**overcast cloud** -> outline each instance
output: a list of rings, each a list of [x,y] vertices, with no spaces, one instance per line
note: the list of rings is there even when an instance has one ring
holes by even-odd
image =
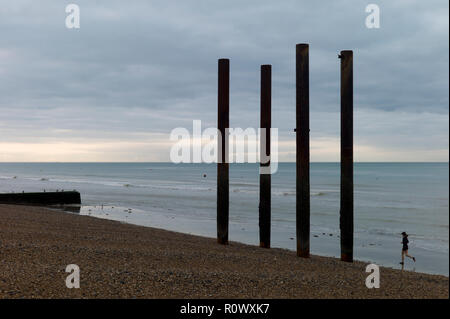
[[[231,127],[259,127],[259,68],[261,64],[273,64],[273,126],[280,130],[280,161],[295,160],[295,43],[310,43],[311,160],[316,161],[338,161],[339,154],[339,50],[354,49],[355,109],[355,159],[361,161],[448,161],[449,103],[449,34],[448,1],[334,1],[198,0],[112,1],[72,0],[2,1],[0,7],[0,161],[168,161],[170,148],[169,133],[175,127],[192,128],[192,120],[201,119],[204,128],[217,125],[217,59],[223,57],[231,59],[230,122]],[[65,28],[65,6],[71,2],[79,5],[81,10],[81,29]],[[381,12],[381,29],[367,29],[365,6],[370,3],[379,4]]]

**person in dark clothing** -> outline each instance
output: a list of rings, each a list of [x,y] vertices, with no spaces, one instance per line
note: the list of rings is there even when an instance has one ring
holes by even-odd
[[[402,237],[403,235],[402,242],[402,246],[403,244],[402,251],[402,261],[399,263],[402,265],[404,265],[404,259],[405,255],[410,258],[413,259],[414,263],[416,261],[415,257],[409,255],[408,252],[408,242],[409,244],[408,236],[406,232],[402,232]]]

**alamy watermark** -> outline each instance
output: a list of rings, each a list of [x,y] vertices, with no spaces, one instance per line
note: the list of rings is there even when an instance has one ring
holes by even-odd
[[[65,12],[69,14],[66,16],[65,22],[66,28],[71,29],[76,28],[74,29],[79,29],[80,27],[80,7],[76,4],[70,4],[66,6],[65,11]]]
[[[366,17],[365,23],[366,27],[370,29],[375,28],[377,29],[380,28],[380,9],[378,5],[376,4],[370,4],[366,6],[365,11],[365,12],[370,14]]]
[[[70,289],[75,288],[80,288],[80,269],[78,265],[74,264],[70,264],[66,266],[65,272],[70,273],[66,278],[66,287]]]
[[[66,6],[65,11],[68,15],[67,15],[65,20],[65,24],[68,29],[80,29],[80,9],[79,5],[71,3]],[[372,29],[380,29],[380,7],[376,4],[368,4],[365,8],[365,12],[370,14],[365,18],[365,24],[367,28]]]
[[[180,127],[173,129],[170,135],[170,140],[175,143],[171,146],[170,155],[170,160],[175,163],[261,163],[260,170],[260,174],[275,174],[278,168],[278,128],[270,128],[270,135],[271,149],[269,153],[266,149],[266,142],[267,130],[264,128],[253,129],[255,128],[227,128],[223,139],[221,132],[216,128],[207,128],[202,131],[201,120],[194,120],[192,134],[185,128]],[[225,154],[222,154],[222,141],[225,140]]]
[[[380,288],[380,270],[378,265],[374,264],[368,264],[366,268],[366,272],[371,273],[366,279],[365,283],[367,288],[371,289],[374,288]]]

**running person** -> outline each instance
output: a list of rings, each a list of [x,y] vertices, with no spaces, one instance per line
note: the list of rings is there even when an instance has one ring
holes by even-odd
[[[416,261],[415,257],[409,255],[408,252],[408,242],[409,244],[408,236],[406,232],[402,232],[403,239],[402,240],[403,247],[402,250],[402,261],[399,263],[402,265],[404,265],[404,257],[405,255],[410,258],[413,259],[414,263]]]

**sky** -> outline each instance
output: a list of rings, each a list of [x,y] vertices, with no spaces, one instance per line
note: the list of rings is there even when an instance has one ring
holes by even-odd
[[[152,0],[114,1],[70,0],[10,1],[2,0],[0,7],[0,162],[24,162],[167,161],[174,142],[169,139],[172,129],[183,127],[192,132],[193,120],[201,120],[203,129],[217,126],[217,59],[230,58],[230,127],[259,127],[260,64],[272,64],[272,126],[279,129],[279,161],[295,161],[295,44],[308,43],[310,47],[310,101],[311,161],[339,162],[340,120],[340,62],[337,56],[341,50],[354,50],[354,123],[355,161],[375,162],[404,161],[449,161],[449,5],[447,0],[350,1],[256,0]],[[72,2],[80,7],[80,29],[67,29],[65,8]],[[372,2],[380,7],[380,28],[366,28],[366,6]]]

